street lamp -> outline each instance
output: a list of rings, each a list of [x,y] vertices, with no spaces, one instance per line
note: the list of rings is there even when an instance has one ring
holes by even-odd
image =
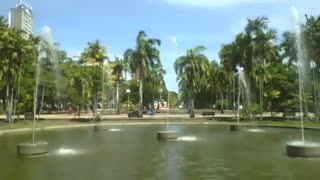
[[[128,88],[127,90],[126,88],[127,98],[127,111],[129,114],[129,95],[131,92],[132,91]]]

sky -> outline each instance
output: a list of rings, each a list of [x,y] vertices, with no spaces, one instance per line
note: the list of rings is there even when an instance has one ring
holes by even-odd
[[[34,29],[34,34],[39,34],[43,27],[50,28],[52,32],[52,37],[55,42],[59,42],[62,49],[67,51],[70,57],[78,56],[85,47],[87,43],[99,39],[107,49],[107,54],[112,60],[117,56],[121,57],[126,49],[135,47],[135,39],[140,29],[147,33],[148,37],[161,39],[162,43],[159,48],[161,55],[161,59],[164,69],[168,72],[165,76],[165,81],[167,86],[170,91],[178,91],[176,76],[173,66],[174,62],[177,57],[182,55],[189,49],[199,45],[204,45],[207,49],[205,53],[210,59],[219,61],[218,53],[222,44],[228,43],[232,41],[236,34],[242,31],[247,22],[247,18],[254,18],[260,16],[268,16],[270,22],[269,26],[278,30],[280,36],[282,32],[289,30],[293,30],[293,26],[291,14],[291,7],[295,6],[299,12],[301,17],[301,22],[305,19],[303,14],[314,15],[320,15],[320,1],[316,0],[197,0],[83,0],[79,1],[69,0],[25,0],[25,2],[31,5],[33,9]],[[17,0],[0,0],[0,16],[8,17],[8,11],[17,4]]]

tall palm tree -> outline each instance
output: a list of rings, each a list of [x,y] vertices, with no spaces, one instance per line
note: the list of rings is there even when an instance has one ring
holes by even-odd
[[[263,100],[265,76],[266,74],[264,70],[268,63],[273,63],[278,60],[277,55],[277,50],[275,47],[274,42],[276,39],[276,31],[268,27],[268,18],[264,17],[258,17],[253,20],[248,19],[248,23],[246,27],[245,26],[245,31],[247,35],[251,40],[250,44],[251,50],[251,61],[253,64],[253,69],[252,73],[255,80],[259,85],[259,93],[260,111],[261,111],[260,115],[260,119],[262,119],[263,113]]]
[[[288,60],[288,64],[290,68],[293,63],[293,62],[297,62],[298,57],[297,56],[297,51],[295,43],[296,39],[295,34],[291,32],[284,32],[282,35],[283,40],[282,41],[280,44],[280,48],[283,52],[281,56],[282,56],[282,60],[283,59],[287,58]]]
[[[85,63],[86,66],[91,66],[92,71],[93,91],[93,110],[94,116],[96,119],[98,95],[98,91],[101,90],[102,86],[102,79],[101,77],[103,66],[104,61],[108,60],[106,53],[106,49],[101,45],[99,40],[94,41],[96,42],[89,42],[88,45],[81,54],[81,63]]]
[[[215,61],[211,61],[207,71],[206,76],[207,77],[203,78],[203,83],[205,87],[205,89],[209,94],[210,92],[211,97],[215,97],[215,95],[217,92],[218,87],[217,82],[216,73],[218,69],[219,66],[217,62]],[[214,101],[214,99],[211,99],[212,104]]]
[[[223,67],[218,67],[215,72],[215,80],[217,88],[221,95],[221,112],[223,115],[224,111],[224,95],[231,86],[232,82],[232,72],[228,71],[222,66]]]
[[[160,53],[156,46],[160,46],[161,45],[161,41],[157,39],[152,38],[148,38],[146,33],[143,31],[139,31],[138,35],[136,39],[136,48],[134,49],[129,49],[125,51],[124,55],[125,61],[129,62],[129,66],[132,74],[136,74],[139,80],[139,93],[140,97],[139,102],[139,116],[142,117],[143,115],[143,82],[145,78],[145,77],[150,71],[155,64],[157,64],[161,65],[160,57]]]
[[[154,93],[156,90],[154,89],[163,88],[160,86],[165,85],[164,78],[163,76],[167,73],[166,72],[162,67],[160,64],[155,64],[151,69],[149,74],[146,80],[152,82],[152,86],[153,90],[152,99],[151,108],[154,109]],[[161,102],[161,99],[160,100]]]
[[[187,50],[186,55],[181,56],[177,58],[174,64],[174,67],[177,75],[177,79],[179,82],[179,86],[182,91],[186,88],[188,89],[189,107],[190,118],[194,118],[195,117],[194,110],[194,95],[195,91],[197,91],[199,87],[199,85],[196,81],[200,81],[203,76],[208,68],[209,64],[208,58],[203,54],[203,52],[206,48],[203,46],[197,46],[197,47]]]
[[[121,59],[117,57],[113,63],[113,66],[112,75],[114,75],[116,79],[116,98],[117,110],[117,114],[120,114],[120,109],[119,92],[119,86],[123,73],[125,66],[124,61]]]

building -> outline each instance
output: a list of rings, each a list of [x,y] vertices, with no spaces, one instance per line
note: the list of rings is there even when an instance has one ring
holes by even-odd
[[[32,18],[32,7],[28,5],[24,2],[21,0],[19,0],[18,5],[17,3],[16,8],[11,8],[9,12],[9,18],[8,16],[9,23],[9,27],[24,31],[25,32],[23,35],[24,38],[28,38],[31,33],[32,35],[32,29],[33,25]]]

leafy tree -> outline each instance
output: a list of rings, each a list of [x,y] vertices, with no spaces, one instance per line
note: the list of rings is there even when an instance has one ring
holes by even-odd
[[[152,67],[154,67],[156,63],[157,64],[161,65],[160,57],[160,53],[156,46],[160,46],[161,42],[160,40],[151,38],[148,38],[146,33],[143,31],[139,31],[138,35],[136,39],[136,48],[134,49],[129,49],[125,51],[124,57],[129,64],[130,69],[132,74],[137,76],[139,80],[139,94],[140,98],[139,103],[139,116],[143,117],[143,83],[146,75],[151,71]]]
[[[205,73],[208,68],[209,62],[207,57],[202,53],[206,48],[203,46],[196,46],[195,48],[187,50],[186,55],[181,56],[176,59],[174,66],[177,75],[177,79],[179,82],[179,86],[180,90],[187,90],[188,92],[189,104],[189,108],[190,118],[194,118],[195,117],[194,110],[194,93],[199,90],[199,84],[197,84]]]

